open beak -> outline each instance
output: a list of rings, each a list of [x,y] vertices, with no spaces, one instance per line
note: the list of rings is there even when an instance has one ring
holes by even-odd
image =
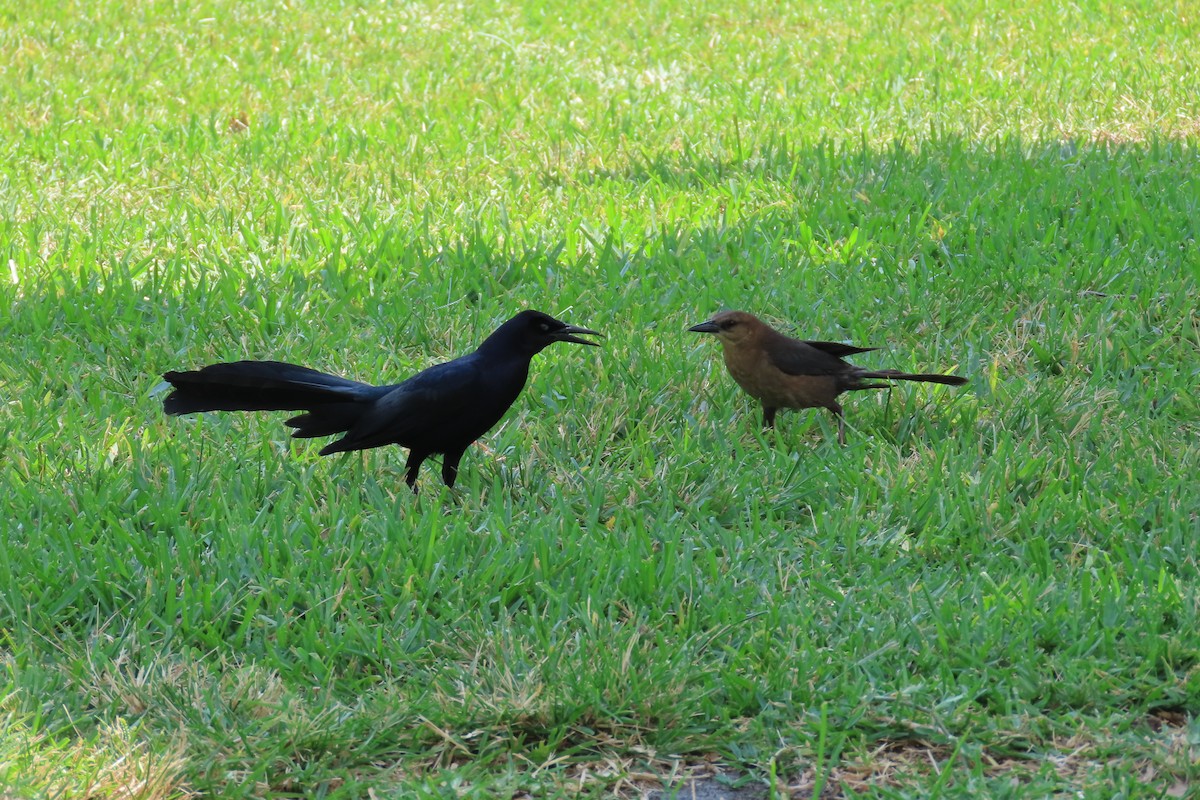
[[[576,335],[590,335],[603,337],[603,334],[589,329],[568,325],[552,333],[553,338],[557,341],[569,342],[593,346],[599,346],[600,343],[580,338]]]
[[[717,333],[719,329],[716,323],[712,321],[707,321],[693,326],[688,329],[689,332],[706,333]]]

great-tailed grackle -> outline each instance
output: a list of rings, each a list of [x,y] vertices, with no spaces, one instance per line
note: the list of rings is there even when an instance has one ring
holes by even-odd
[[[751,314],[740,311],[720,312],[708,321],[691,327],[689,331],[715,334],[722,345],[725,363],[734,380],[749,394],[763,404],[763,426],[773,428],[776,412],[781,408],[798,409],[820,407],[830,410],[837,417],[839,442],[845,444],[843,409],[835,398],[844,391],[891,388],[889,383],[867,383],[870,379],[903,380],[938,383],[955,386],[966,383],[966,379],[955,375],[913,374],[892,370],[867,370],[844,361],[841,357],[879,349],[858,347],[834,342],[797,340],[778,332]]]
[[[496,424],[517,398],[526,382],[531,358],[555,341],[597,345],[577,335],[602,335],[595,331],[569,325],[541,312],[526,309],[501,325],[474,352],[427,369],[396,385],[376,386],[330,375],[301,366],[275,361],[245,361],[215,364],[194,371],[168,372],[163,376],[175,389],[164,401],[164,411],[172,415],[219,410],[302,410],[306,412],[287,420],[297,439],[345,434],[319,451],[321,455],[397,444],[410,449],[406,467],[406,483],[415,490],[419,467],[433,453],[443,453],[442,478],[452,488],[466,447]]]

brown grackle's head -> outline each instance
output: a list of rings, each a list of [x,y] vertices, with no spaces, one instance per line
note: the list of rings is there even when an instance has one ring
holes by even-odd
[[[724,311],[715,315],[708,321],[692,326],[688,330],[692,332],[715,334],[724,344],[739,344],[753,337],[763,325],[758,318],[746,312],[740,311]]]

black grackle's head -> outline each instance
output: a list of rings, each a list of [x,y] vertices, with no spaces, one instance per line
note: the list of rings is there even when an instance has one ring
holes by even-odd
[[[545,313],[533,310],[525,310],[516,315],[503,325],[494,333],[492,338],[502,336],[505,341],[516,344],[523,352],[534,354],[556,342],[569,342],[597,347],[599,343],[580,338],[581,335],[603,336],[599,332],[567,324]]]

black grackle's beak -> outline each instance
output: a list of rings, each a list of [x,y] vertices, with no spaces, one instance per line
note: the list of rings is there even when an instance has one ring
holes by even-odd
[[[552,337],[557,341],[569,342],[593,346],[599,346],[600,343],[580,338],[576,335],[591,335],[604,337],[602,333],[577,326],[566,325],[566,326],[551,333]]]

